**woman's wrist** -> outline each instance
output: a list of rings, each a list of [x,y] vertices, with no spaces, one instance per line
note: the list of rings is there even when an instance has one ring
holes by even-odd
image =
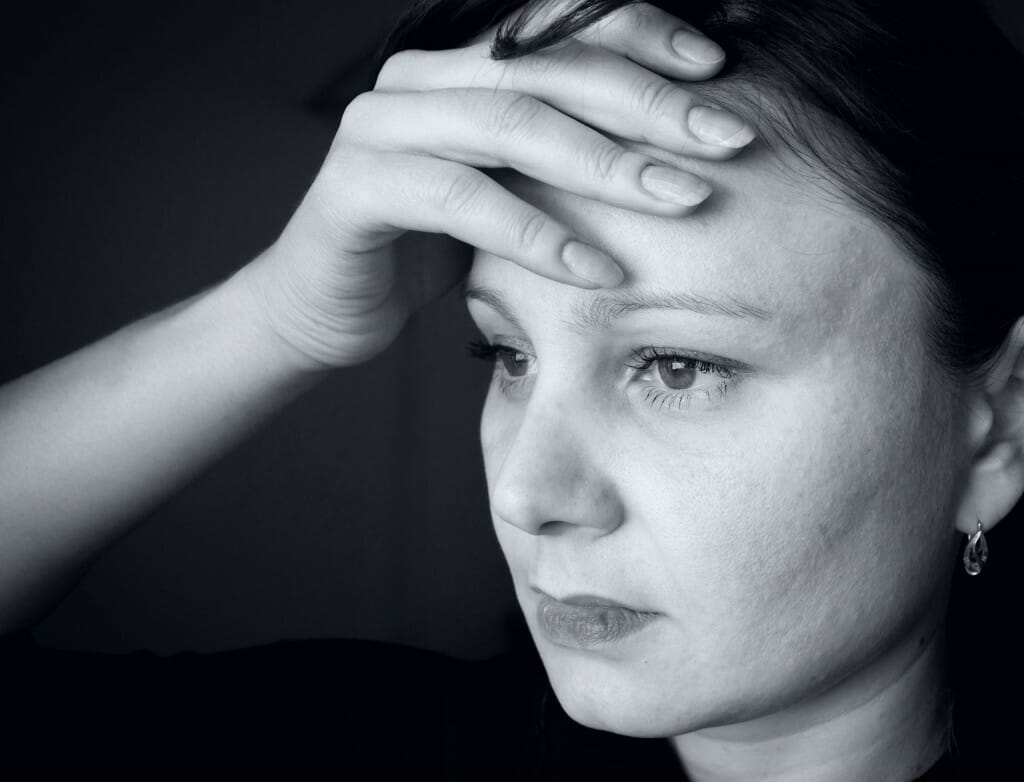
[[[345,365],[331,359],[326,344],[318,349],[308,321],[313,321],[311,301],[304,305],[296,300],[295,282],[279,272],[289,266],[288,250],[275,243],[221,284],[215,295],[221,300],[216,306],[225,309],[227,315],[239,319],[240,335],[262,360],[268,371],[287,385],[294,384],[301,387],[314,383],[322,374]]]

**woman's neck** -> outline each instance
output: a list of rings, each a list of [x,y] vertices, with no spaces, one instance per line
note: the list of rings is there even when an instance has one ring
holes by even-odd
[[[766,782],[849,782],[868,779],[878,782],[908,782],[925,773],[946,748],[949,715],[943,659],[943,634],[940,627],[923,640],[920,635],[817,697],[778,713],[740,724],[702,730],[671,739],[693,782],[729,782],[756,779]]]

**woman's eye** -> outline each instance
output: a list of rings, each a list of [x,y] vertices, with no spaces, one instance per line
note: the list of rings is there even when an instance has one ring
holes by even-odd
[[[518,397],[527,392],[531,384],[532,366],[532,356],[528,353],[511,346],[498,343],[488,343],[480,341],[471,341],[466,345],[471,356],[485,360],[494,366],[494,377],[502,394],[512,397]]]
[[[650,347],[634,350],[627,366],[633,370],[631,385],[639,388],[642,401],[658,410],[687,410],[695,403],[707,405],[718,401],[743,378],[744,367],[724,359],[716,359],[705,354],[687,355],[682,351]],[[470,342],[467,346],[471,355],[488,361],[494,366],[496,379],[503,394],[518,396],[528,391],[530,378],[536,372],[534,356],[513,346],[498,343]]]
[[[520,377],[524,376],[528,373],[529,361],[528,355],[523,352],[508,348],[510,349],[501,349],[496,356],[501,363],[506,374],[512,377]]]
[[[660,379],[669,388],[676,390],[685,390],[691,388],[698,379],[698,372],[692,361],[687,361],[676,358],[663,358],[656,361]]]
[[[467,349],[470,355],[492,363],[507,376],[513,378],[525,377],[529,372],[531,358],[529,354],[510,346],[496,343],[493,344],[479,341],[470,341],[467,345]]]
[[[724,359],[714,359],[709,356],[684,355],[677,351],[650,347],[634,351],[631,365],[637,372],[637,381],[641,389],[641,396],[644,402],[658,410],[673,410],[680,411],[688,409],[695,403],[713,403],[718,401],[742,379],[742,369],[737,366],[732,366]]]

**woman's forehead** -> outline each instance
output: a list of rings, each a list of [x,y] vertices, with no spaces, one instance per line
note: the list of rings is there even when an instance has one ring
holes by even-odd
[[[687,159],[681,166],[706,178],[715,189],[711,198],[689,217],[665,218],[637,213],[579,197],[512,172],[502,172],[499,181],[522,198],[538,206],[611,255],[626,271],[625,287],[649,288],[669,293],[737,302],[771,313],[781,326],[854,319],[882,305],[893,306],[895,291],[910,292],[921,282],[919,269],[873,220],[863,215],[819,177],[763,148],[728,162],[700,162]],[[479,252],[469,283],[506,290],[506,300],[516,303],[569,301],[574,291],[536,276],[522,274],[492,256]],[[679,162],[668,153],[642,150],[669,163]]]

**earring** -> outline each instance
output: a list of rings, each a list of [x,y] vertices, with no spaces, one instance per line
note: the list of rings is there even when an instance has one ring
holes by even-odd
[[[980,573],[988,558],[988,546],[984,535],[982,522],[978,519],[976,531],[967,535],[967,541],[963,556],[963,563],[966,573],[973,576]]]

